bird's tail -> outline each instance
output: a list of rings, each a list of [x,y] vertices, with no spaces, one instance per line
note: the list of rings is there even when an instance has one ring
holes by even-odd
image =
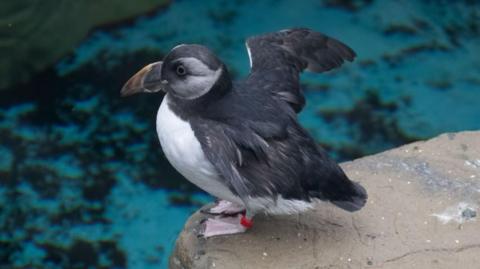
[[[366,203],[368,196],[366,191],[365,188],[358,183],[352,181],[352,194],[349,199],[341,200],[330,200],[330,202],[339,207],[347,211],[353,212],[358,210],[362,208]]]

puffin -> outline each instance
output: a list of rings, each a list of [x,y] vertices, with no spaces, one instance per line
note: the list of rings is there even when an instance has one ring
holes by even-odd
[[[250,61],[250,73],[243,79],[233,81],[225,64],[207,47],[197,44],[182,44],[175,47],[161,60],[147,65],[130,78],[121,89],[121,96],[129,96],[135,94],[165,92],[156,116],[156,130],[163,153],[173,167],[188,180],[217,199],[216,204],[203,212],[211,215],[204,221],[199,235],[206,237],[242,233],[251,228],[255,214],[297,214],[313,208],[319,202],[328,202],[346,211],[353,212],[362,208],[367,202],[367,191],[357,182],[351,181],[341,168],[300,124],[297,115],[305,105],[305,97],[300,86],[300,73],[304,71],[320,73],[339,67],[346,61],[353,61],[356,55],[352,49],[338,40],[307,28],[294,28],[262,34],[248,38],[245,43]]]

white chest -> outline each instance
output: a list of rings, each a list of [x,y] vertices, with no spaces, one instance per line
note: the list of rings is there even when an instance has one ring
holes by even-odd
[[[206,157],[199,142],[195,136],[189,122],[183,120],[170,110],[169,105],[169,97],[168,93],[164,98],[157,114],[156,123],[156,127],[161,146],[166,157],[175,169],[191,182],[204,190],[217,197],[228,200],[236,199],[226,186],[222,184],[218,174],[213,166]]]

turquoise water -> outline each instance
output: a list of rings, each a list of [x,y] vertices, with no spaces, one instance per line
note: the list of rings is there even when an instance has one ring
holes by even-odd
[[[136,96],[126,99],[119,98],[119,91],[124,82],[142,66],[160,59],[174,46],[180,43],[200,43],[208,46],[219,55],[238,79],[248,73],[248,58],[244,45],[245,38],[251,35],[297,26],[309,27],[342,40],[357,52],[359,58],[338,70],[320,75],[304,74],[302,82],[307,98],[307,106],[300,116],[301,123],[339,160],[348,160],[442,133],[480,128],[480,34],[480,5],[473,1],[372,1],[271,1],[246,1],[177,1],[139,16],[94,28],[71,50],[25,81],[10,85],[0,93],[0,268],[165,268],[176,237],[190,214],[212,198],[201,192],[179,176],[164,159],[154,129],[155,114],[162,97]]]

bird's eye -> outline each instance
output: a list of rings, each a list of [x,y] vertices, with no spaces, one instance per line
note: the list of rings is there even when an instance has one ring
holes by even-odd
[[[182,76],[186,75],[186,70],[184,66],[182,65],[178,65],[176,69],[176,71],[177,75]]]

